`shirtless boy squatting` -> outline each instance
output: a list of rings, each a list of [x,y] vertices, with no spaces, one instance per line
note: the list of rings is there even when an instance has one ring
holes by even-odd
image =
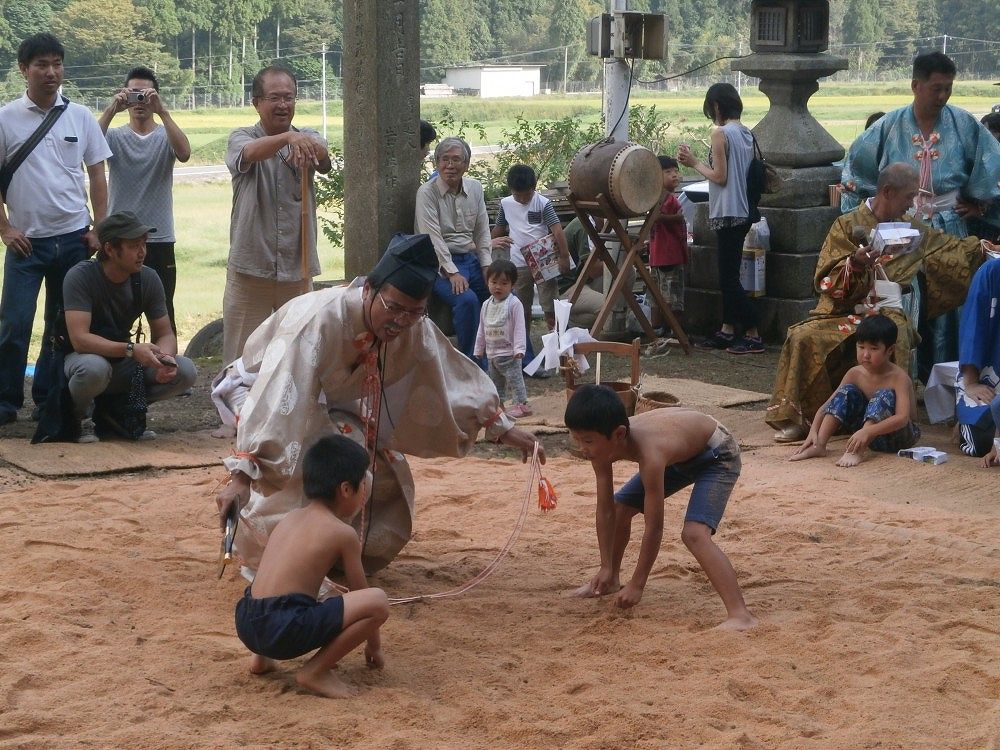
[[[348,524],[368,498],[372,481],[367,450],[344,436],[334,435],[321,438],[305,453],[303,471],[304,493],[309,503],[284,517],[269,537],[256,576],[235,609],[237,635],[252,653],[250,671],[258,675],[274,670],[276,660],[289,660],[320,649],[297,670],[296,681],[300,686],[327,697],[348,697],[355,691],[331,671],[355,647],[366,641],[365,658],[370,668],[384,667],[379,630],[390,614],[387,596],[382,589],[368,587],[361,560],[361,548],[357,532]],[[325,576],[338,562],[343,569],[350,592],[318,602],[316,598]]]
[[[842,429],[852,432],[843,455],[837,462],[838,467],[851,467],[859,465],[868,446],[875,452],[893,453],[915,445],[921,434],[914,422],[915,396],[912,382],[907,373],[892,361],[898,330],[896,324],[885,315],[871,315],[861,321],[856,331],[856,351],[858,364],[846,373],[839,387],[817,411],[807,438],[788,460],[794,461],[826,456],[828,439]]]
[[[680,408],[658,409],[629,419],[620,397],[607,386],[587,385],[578,388],[567,404],[564,422],[595,470],[597,503],[596,524],[601,566],[595,577],[575,592],[577,596],[600,596],[614,592],[616,605],[625,609],[638,604],[661,545],[663,528],[664,499],[690,484],[694,484],[680,537],[696,559],[726,606],[727,618],[719,628],[745,631],[758,623],[748,609],[730,561],[712,539],[740,473],[741,461],[738,444],[729,432],[713,418],[698,412]],[[624,552],[629,541],[632,518],[640,512],[644,515],[644,529],[637,564],[631,580],[622,588],[619,574]],[[613,464],[620,459],[636,462],[640,471],[617,492],[613,491]]]

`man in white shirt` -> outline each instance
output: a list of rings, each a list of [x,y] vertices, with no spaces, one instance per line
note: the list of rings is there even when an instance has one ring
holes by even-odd
[[[86,165],[94,221],[100,221],[106,215],[107,195],[104,162],[112,154],[94,117],[87,108],[60,97],[65,49],[52,34],[40,33],[23,40],[18,50],[18,66],[28,85],[25,95],[0,109],[0,162],[7,164],[55,106],[64,110],[13,175],[0,210],[0,237],[7,248],[0,306],[0,426],[14,421],[22,403],[28,349],[39,291],[43,278],[46,284],[45,327],[43,341],[49,341],[51,327],[62,304],[63,277],[71,267],[100,249],[88,207],[82,164]],[[40,407],[55,381],[50,348],[43,345],[33,378],[32,399]]]
[[[109,214],[127,211],[134,213],[146,224],[154,227],[146,244],[147,252],[144,264],[156,272],[164,287],[168,317],[175,336],[177,332],[173,302],[176,285],[175,243],[172,191],[175,161],[187,162],[191,153],[190,141],[172,118],[158,92],[158,82],[154,71],[140,66],[128,71],[123,88],[115,94],[98,121],[114,154],[108,161],[109,191]],[[128,112],[128,124],[109,130],[113,117],[121,112]],[[160,118],[162,125],[154,121],[154,114]]]

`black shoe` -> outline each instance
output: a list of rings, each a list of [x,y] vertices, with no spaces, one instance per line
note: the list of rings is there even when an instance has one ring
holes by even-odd
[[[0,426],[16,422],[17,416],[16,412],[0,412]]]
[[[729,353],[739,355],[765,353],[766,349],[764,346],[760,337],[750,337],[744,336],[741,340],[736,342],[725,350]]]
[[[705,350],[724,350],[734,345],[735,340],[734,334],[724,334],[721,330],[715,332],[709,337],[696,344],[697,348]]]

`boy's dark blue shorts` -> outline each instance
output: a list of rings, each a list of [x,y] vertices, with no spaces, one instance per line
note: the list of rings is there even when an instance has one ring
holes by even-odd
[[[242,599],[237,602],[235,610],[235,621],[237,633],[240,639],[249,650],[264,657],[280,660],[291,659],[327,645],[339,634],[343,627],[344,605],[342,596],[336,596],[320,602],[308,595],[297,593],[259,599],[253,598],[249,585]]]

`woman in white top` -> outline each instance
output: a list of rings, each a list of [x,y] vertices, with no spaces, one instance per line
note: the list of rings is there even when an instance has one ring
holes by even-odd
[[[744,106],[736,89],[729,83],[717,83],[708,88],[702,112],[718,127],[712,131],[708,164],[704,164],[693,155],[689,146],[683,143],[679,148],[677,161],[696,170],[709,181],[709,225],[717,234],[719,285],[723,301],[723,313],[721,328],[697,346],[709,349],[723,349],[734,354],[761,353],[765,351],[758,329],[759,316],[756,307],[741,285],[740,278],[743,244],[752,222],[751,216],[757,207],[750,207],[747,192],[747,172],[753,156],[753,135],[739,120]],[[742,328],[742,337],[737,339],[736,328]]]

